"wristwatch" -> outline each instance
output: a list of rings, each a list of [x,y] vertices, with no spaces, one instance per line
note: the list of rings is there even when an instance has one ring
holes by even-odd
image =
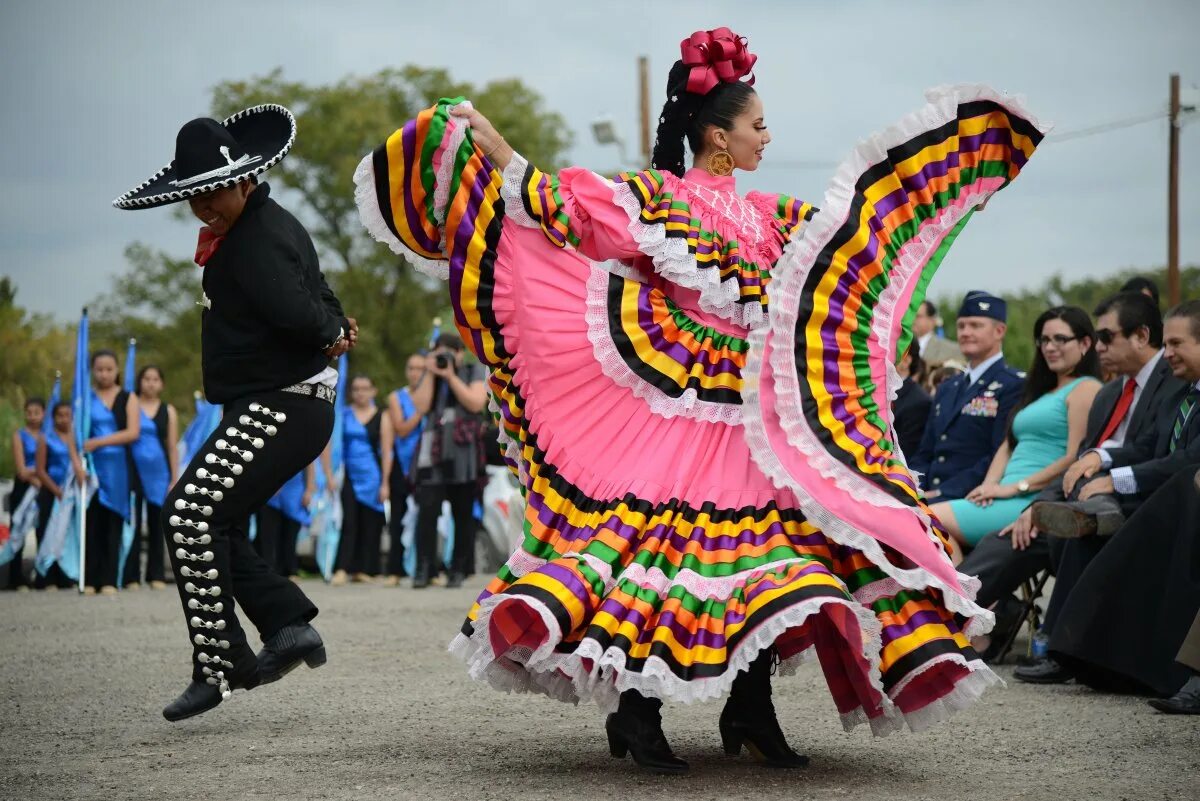
[[[1023,494],[1030,492],[1030,483],[1026,480],[1022,480],[1018,482],[1017,487],[1018,491]]]

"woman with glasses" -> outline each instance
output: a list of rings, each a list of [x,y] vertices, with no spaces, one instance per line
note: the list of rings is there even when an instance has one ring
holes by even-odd
[[[1035,356],[1026,380],[1024,394],[1011,419],[1007,437],[995,455],[983,482],[963,499],[934,504],[932,510],[960,546],[971,547],[989,532],[997,531],[1012,523],[1029,503],[1030,497],[1058,478],[1074,460],[1086,426],[1088,413],[1101,384],[1099,359],[1094,347],[1096,338],[1092,322],[1084,309],[1071,306],[1052,308],[1041,315],[1034,324]],[[987,392],[980,402],[987,403]]]

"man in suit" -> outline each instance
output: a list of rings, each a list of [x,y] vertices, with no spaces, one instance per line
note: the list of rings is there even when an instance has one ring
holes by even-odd
[[[913,336],[918,346],[920,356],[931,369],[938,367],[950,360],[962,361],[963,355],[957,344],[937,335],[936,330],[938,325],[937,310],[931,301],[925,300],[919,306],[913,321]]]
[[[1131,292],[1111,296],[1096,307],[1096,347],[1104,372],[1118,376],[1103,387],[1094,399],[1080,453],[1099,447],[1116,448],[1154,429],[1163,399],[1183,384],[1173,377],[1170,365],[1162,358],[1163,322],[1157,306],[1141,293]],[[976,601],[985,607],[1009,598],[1024,580],[1051,566],[1050,544],[1035,522],[1031,504],[1011,526],[984,537],[966,557],[959,569],[965,574],[977,576],[982,583]],[[1020,623],[1005,614],[1002,606],[991,642],[1002,643],[1010,627]],[[1101,500],[1071,505],[1072,510],[1077,508],[1111,515],[1106,520],[1106,533],[1112,533],[1111,507]],[[1060,482],[1045,488],[1034,502],[1054,502],[1068,499]]]
[[[1087,504],[1089,499],[1106,497],[1122,511],[1131,512],[1181,471],[1191,473],[1200,461],[1200,301],[1190,301],[1174,308],[1165,316],[1163,357],[1182,386],[1169,394],[1158,411],[1156,425],[1118,447],[1102,447],[1086,452],[1065,475],[1063,491],[1083,504],[1059,504],[1066,507],[1064,514],[1040,515],[1035,503],[1033,521],[1042,520],[1043,532],[1061,537],[1055,587],[1047,608],[1046,627],[1050,631],[1052,650],[1057,631],[1068,616],[1089,616],[1091,611],[1080,607],[1068,612],[1072,593],[1106,542],[1101,521]],[[1015,670],[1016,679],[1032,683],[1061,683],[1073,677],[1074,671],[1051,656]],[[1169,506],[1173,501],[1158,494],[1156,504]],[[1133,521],[1119,529],[1117,533],[1136,528]],[[1125,536],[1127,542],[1136,532]]]
[[[1000,298],[982,291],[971,291],[964,298],[957,322],[958,343],[968,364],[968,371],[944,382],[935,395],[933,408],[919,448],[909,461],[909,468],[921,474],[922,489],[928,499],[949,500],[961,498],[981,484],[993,457],[1006,435],[1009,418],[1022,393],[1024,373],[1008,366],[1004,360],[1001,348],[1006,329],[1006,303]]]

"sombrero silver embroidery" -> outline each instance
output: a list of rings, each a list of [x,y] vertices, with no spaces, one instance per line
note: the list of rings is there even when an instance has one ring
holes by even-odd
[[[115,199],[112,205],[124,209],[143,209],[179,202],[218,188],[230,186],[262,173],[277,164],[290,150],[296,135],[296,120],[287,108],[277,104],[263,104],[240,111],[221,122],[206,118],[193,120],[184,125],[177,136],[175,159],[143,183]]]

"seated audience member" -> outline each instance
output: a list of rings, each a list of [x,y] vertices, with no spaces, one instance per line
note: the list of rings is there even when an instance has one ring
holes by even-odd
[[[937,310],[931,301],[925,300],[919,306],[913,321],[913,330],[914,340],[918,345],[921,356],[927,365],[938,367],[950,360],[962,360],[962,354],[957,344],[937,335],[936,330],[938,325]]]
[[[1114,494],[1123,509],[1137,508],[1104,548],[1097,517],[1066,506],[1064,515],[1039,513],[1039,504],[1034,507],[1033,520],[1045,534],[1062,537],[1056,583],[1047,609],[1051,653],[1047,658],[1016,670],[1017,679],[1038,683],[1058,683],[1077,675],[1093,686],[1111,686],[1114,677],[1132,686],[1170,695],[1186,679],[1163,650],[1166,642],[1179,643],[1200,601],[1200,578],[1192,568],[1200,559],[1200,498],[1191,490],[1196,466],[1200,464],[1200,300],[1176,306],[1164,319],[1164,358],[1184,385],[1162,403],[1155,428],[1120,448],[1102,448],[1084,455],[1064,479],[1064,491],[1070,495],[1083,480],[1078,500]]]
[[[1199,611],[1176,657],[1176,661],[1191,670],[1192,674],[1181,688],[1169,698],[1150,700],[1151,706],[1167,714],[1200,714],[1200,613]],[[1200,492],[1200,470],[1195,477],[1196,490]]]
[[[1096,309],[1095,346],[1102,369],[1118,377],[1101,388],[1092,405],[1082,449],[1118,447],[1155,428],[1161,401],[1181,386],[1162,356],[1162,320],[1158,308],[1141,293],[1122,293],[1104,300]],[[961,564],[960,572],[980,578],[981,585],[976,601],[986,607],[1010,598],[1023,581],[1051,567],[1049,542],[1033,524],[1031,508],[1027,507],[1012,525],[982,538]],[[990,643],[1002,643],[1018,620],[1002,613],[1005,607],[999,607],[995,632],[977,639],[975,646],[987,659],[991,656]],[[1061,481],[1054,481],[1036,497],[1038,501],[1065,501]],[[1081,508],[1103,511],[1102,500],[1082,503]]]
[[[1091,320],[1082,308],[1057,306],[1043,313],[1035,322],[1033,336],[1037,348],[1021,401],[1010,423],[1007,436],[998,449],[982,482],[962,499],[936,503],[931,508],[951,536],[962,546],[972,547],[986,534],[1011,524],[1027,504],[1031,494],[1052,485],[1074,460],[1094,399],[1100,387],[1099,364]]]
[[[903,381],[892,407],[895,436],[902,451],[906,456],[917,451],[928,419],[933,400],[921,385],[925,370],[925,366],[919,351],[919,347],[914,339],[896,367]]]
[[[964,372],[964,366],[953,360],[939,367],[928,370],[928,374],[923,386],[928,393],[934,393],[946,381]]]
[[[1135,292],[1140,293],[1150,298],[1154,303],[1157,308],[1160,303],[1160,296],[1158,287],[1156,283],[1150,279],[1138,276],[1129,280],[1121,287],[1120,292]]]
[[[921,474],[921,484],[928,500],[951,500],[963,497],[982,483],[993,457],[1005,438],[1008,420],[1021,395],[1024,373],[1008,366],[1004,361],[1001,348],[1006,328],[1006,305],[1002,299],[982,291],[971,291],[964,299],[957,322],[958,343],[968,363],[968,371],[942,383],[933,399],[933,408],[919,448],[908,459],[910,469]]]

